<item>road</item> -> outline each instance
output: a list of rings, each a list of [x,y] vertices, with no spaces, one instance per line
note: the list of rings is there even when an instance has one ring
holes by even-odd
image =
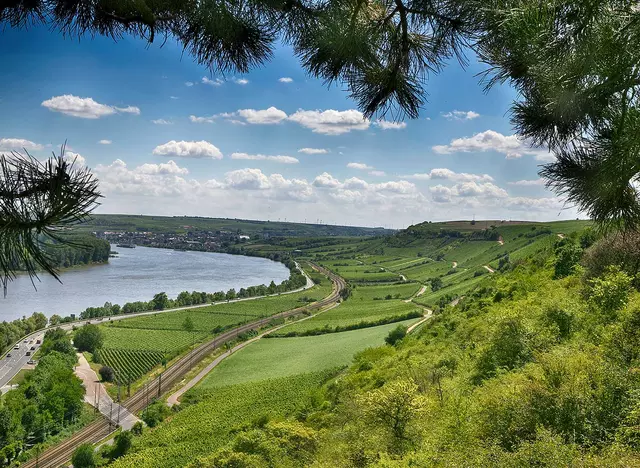
[[[314,268],[329,276],[334,285],[332,293],[320,301],[280,313],[245,324],[221,334],[211,340],[200,345],[187,355],[181,358],[158,377],[144,386],[141,390],[123,402],[122,405],[132,413],[140,411],[157,396],[161,396],[176,383],[183,379],[185,375],[203,359],[214,350],[235,339],[240,335],[250,330],[267,326],[274,318],[284,318],[300,314],[306,311],[321,309],[334,304],[340,300],[340,291],[346,287],[344,279],[314,264]],[[113,432],[112,427],[106,419],[102,419],[87,426],[69,438],[56,445],[49,448],[40,455],[38,465],[34,459],[24,463],[21,468],[56,468],[68,461],[76,447],[84,443],[97,443]]]
[[[78,321],[45,328],[23,338],[29,342],[31,341],[42,340],[47,329],[54,328],[59,328],[69,331],[74,327],[82,326],[88,324],[97,324],[126,319],[135,317],[193,309],[259,299],[266,297],[296,293],[310,288],[315,285],[311,279],[296,262],[296,265],[306,278],[307,282],[303,287],[293,290],[271,295],[236,299],[232,300],[181,307],[156,311],[151,311],[131,314],[112,316],[108,318],[100,318]],[[12,356],[0,358],[0,389],[6,386],[11,379],[25,366],[30,359],[26,353],[32,345],[28,345],[21,340],[18,345],[21,348],[17,350],[12,349],[7,353]]]
[[[85,394],[84,401],[89,404],[97,408],[99,412],[112,421],[114,426],[119,424],[124,430],[130,430],[136,422],[140,421],[136,416],[131,413],[124,407],[113,401],[100,381],[96,373],[90,366],[83,354],[78,353],[78,364],[74,370],[75,374],[81,379],[85,388]]]

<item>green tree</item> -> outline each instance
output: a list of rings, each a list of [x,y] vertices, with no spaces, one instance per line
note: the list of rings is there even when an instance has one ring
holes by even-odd
[[[439,277],[435,277],[431,279],[430,278],[431,290],[435,292],[442,288],[443,284],[443,280]]]
[[[132,445],[133,433],[130,431],[123,431],[115,436],[114,440],[114,444],[113,448],[111,452],[111,456],[113,459],[118,458],[124,455],[128,452]]]
[[[182,328],[186,331],[190,333],[194,332],[195,328],[193,321],[190,316],[187,316],[184,320],[182,324]]]
[[[93,353],[102,347],[105,338],[104,333],[98,325],[88,324],[81,327],[75,332],[74,339],[74,344],[79,351],[87,351]]]
[[[574,268],[579,262],[582,256],[582,248],[573,242],[569,241],[563,245],[557,250],[554,275],[555,278],[560,278],[568,276],[574,272]]]
[[[96,467],[96,463],[94,449],[92,444],[87,443],[79,446],[74,452],[71,460],[74,468],[92,468]]]
[[[54,327],[60,324],[62,319],[62,317],[56,314],[53,314],[49,319],[49,325],[53,327]]]
[[[167,295],[165,292],[161,292],[153,296],[151,303],[153,311],[154,310],[163,310],[168,307],[169,307],[170,303]]]
[[[407,332],[407,327],[403,325],[398,325],[397,327],[391,330],[385,339],[385,342],[390,345],[393,346],[400,341],[406,336]]]

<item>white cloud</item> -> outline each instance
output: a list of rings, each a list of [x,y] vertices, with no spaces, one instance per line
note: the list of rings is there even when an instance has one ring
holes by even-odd
[[[292,78],[288,77],[280,77],[278,81],[282,83],[292,83],[294,80]]]
[[[272,106],[265,110],[245,109],[238,110],[236,114],[244,119],[248,124],[263,124],[261,125],[277,124],[286,119],[288,115],[283,111]],[[224,117],[228,117],[232,114],[219,114]]]
[[[327,154],[329,151],[327,149],[309,148],[301,148],[297,151],[300,153],[309,154]]]
[[[84,157],[78,153],[71,151],[65,150],[64,157],[67,160],[71,162],[76,166],[84,166],[86,165],[86,161]]]
[[[180,157],[189,158],[199,158],[222,159],[223,155],[217,147],[206,141],[177,141],[173,140],[158,146],[153,150],[153,154],[156,155]]]
[[[152,120],[151,122],[157,125],[172,125],[173,123],[173,122],[168,120],[162,119],[154,119],[156,120]]]
[[[97,142],[102,145],[108,145],[112,144],[112,140],[104,139],[100,140]]]
[[[406,128],[407,126],[406,122],[391,122],[384,120],[377,120],[375,123],[376,126],[383,130],[397,130]]]
[[[427,173],[417,173],[403,177],[418,180],[448,180],[456,182],[472,181],[485,182],[492,182],[494,179],[487,174],[458,173],[446,168],[436,168]]]
[[[185,82],[185,86],[190,87],[194,86],[194,83],[190,81],[186,81],[188,82]]]
[[[335,178],[330,174],[325,172],[315,178],[313,182],[313,186],[324,188],[335,188],[340,186],[341,184],[339,180]]]
[[[458,120],[456,121],[471,120],[480,117],[480,114],[473,111],[463,111],[456,110],[448,112],[441,115],[449,120]]]
[[[217,116],[204,116],[200,117],[193,115],[189,115],[189,120],[193,123],[214,123]]]
[[[377,177],[384,176],[387,174],[383,171],[377,170],[373,170],[369,172],[369,175],[375,176]]]
[[[249,82],[249,80],[242,78],[238,79],[235,79],[234,82],[239,85],[247,85]]]
[[[299,159],[289,156],[280,155],[272,156],[258,154],[236,153],[232,153],[231,158],[238,160],[260,160],[269,161],[286,164],[294,164],[299,163]]]
[[[225,83],[222,79],[218,78],[217,78],[213,80],[205,76],[205,77],[202,78],[201,82],[204,84],[211,86],[218,87]]]
[[[173,160],[170,160],[166,163],[154,164],[146,163],[138,167],[137,170],[139,173],[144,174],[156,175],[158,174],[163,175],[167,174],[186,175],[189,173],[188,169],[179,167]]]
[[[175,96],[170,96],[170,99],[175,100],[179,99],[179,97]]]
[[[545,185],[545,181],[543,179],[539,178],[540,179],[530,180],[522,180],[510,182],[508,182],[509,185],[518,186],[543,186]]]
[[[459,138],[451,141],[449,145],[438,145],[432,147],[433,151],[439,154],[451,154],[459,152],[482,152],[493,151],[505,154],[507,159],[519,158],[525,155],[534,155],[536,159],[541,160],[548,157],[548,152],[538,148],[532,148],[524,142],[521,141],[516,135],[506,136],[498,132],[492,130],[488,130],[469,137]]]
[[[122,113],[128,113],[136,115],[140,115],[141,112],[139,108],[135,106],[129,106],[122,108],[118,107],[114,107],[115,110]]]
[[[103,104],[96,102],[92,97],[83,98],[72,95],[62,95],[56,96],[42,102],[41,105],[52,111],[57,112],[76,117],[90,119],[95,119],[114,114],[118,112],[139,115],[141,110],[136,106],[116,107]]]
[[[349,168],[359,170],[373,170],[374,168],[364,163],[351,162],[347,164],[347,168]]]
[[[344,189],[351,190],[360,190],[367,189],[370,185],[365,181],[361,179],[354,177],[351,178],[347,179],[344,182],[342,186]]]
[[[8,152],[15,151],[22,152],[23,150],[32,151],[37,151],[43,149],[43,145],[25,139],[9,138],[0,138],[0,151]]]
[[[332,109],[323,111],[315,110],[300,110],[289,116],[289,120],[297,123],[306,128],[310,129],[314,132],[329,135],[339,135],[356,130],[364,130],[368,129],[370,125],[370,121],[364,118],[362,113],[356,110],[337,111]]]

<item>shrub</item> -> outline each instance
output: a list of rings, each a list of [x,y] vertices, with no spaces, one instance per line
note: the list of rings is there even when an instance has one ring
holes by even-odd
[[[75,468],[94,468],[96,464],[93,445],[87,443],[79,446],[74,452],[72,458],[72,463]]]
[[[398,325],[397,327],[390,331],[388,335],[385,339],[385,342],[390,345],[394,346],[407,335],[407,327],[403,325]]]
[[[591,278],[603,275],[610,265],[619,265],[621,270],[625,272],[637,282],[636,276],[640,271],[640,232],[634,231],[623,234],[613,234],[598,241],[585,251],[582,261],[583,266],[586,268],[586,274],[587,278]]]
[[[153,428],[165,419],[165,418],[171,414],[171,410],[164,404],[160,401],[156,401],[147,407],[144,411],[142,415],[142,419],[149,427]]]
[[[579,246],[572,242],[568,242],[559,247],[556,253],[557,259],[556,259],[554,275],[555,278],[562,278],[570,275],[574,272],[574,268],[580,260],[582,256],[582,250]]]
[[[87,351],[92,353],[101,348],[104,342],[104,332],[96,325],[88,324],[78,329],[75,334],[74,339],[74,346],[80,351]]]
[[[617,266],[610,266],[602,277],[590,280],[589,297],[589,303],[594,306],[610,318],[627,303],[631,288],[632,279]]]
[[[113,459],[118,458],[126,454],[129,450],[131,448],[133,435],[131,431],[123,431],[115,436],[113,448],[111,452],[111,458]]]
[[[111,367],[107,366],[103,366],[99,369],[99,373],[103,381],[107,382],[111,382],[113,381],[115,377],[115,373],[113,369]]]

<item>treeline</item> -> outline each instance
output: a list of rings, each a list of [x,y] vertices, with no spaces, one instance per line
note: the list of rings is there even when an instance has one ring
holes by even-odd
[[[15,320],[10,322],[3,321],[0,325],[0,354],[4,353],[10,347],[24,336],[34,332],[47,326],[48,320],[44,314],[36,312],[29,317]]]
[[[0,406],[0,466],[7,466],[17,461],[22,461],[27,458],[25,452],[30,447],[43,442],[78,421],[82,414],[84,393],[84,388],[80,379],[74,375],[73,368],[78,360],[68,334],[60,329],[53,329],[46,332],[40,351],[40,357],[38,365],[17,388],[6,393]]]
[[[226,292],[222,291],[212,293],[193,291],[194,292],[184,291],[179,294],[176,299],[171,299],[163,292],[156,294],[152,300],[126,303],[122,306],[108,302],[102,306],[86,308],[80,315],[81,320],[87,319],[159,310],[231,300],[276,294],[293,290],[303,287],[306,283],[306,278],[298,268],[293,260],[287,258],[280,260],[290,269],[290,278],[276,285],[274,281],[267,285],[250,286],[246,288],[240,288],[237,292],[233,287]],[[70,321],[74,318],[68,317],[60,321]]]
[[[93,263],[104,263],[108,261],[110,253],[110,244],[105,240],[99,239],[91,234],[86,234],[77,233],[64,237],[70,244],[65,244],[49,241],[45,242],[43,248],[46,253],[52,260],[52,264],[59,268],[65,268],[77,265],[85,265]],[[25,269],[24,265],[20,263],[16,263],[14,269],[20,271]]]

